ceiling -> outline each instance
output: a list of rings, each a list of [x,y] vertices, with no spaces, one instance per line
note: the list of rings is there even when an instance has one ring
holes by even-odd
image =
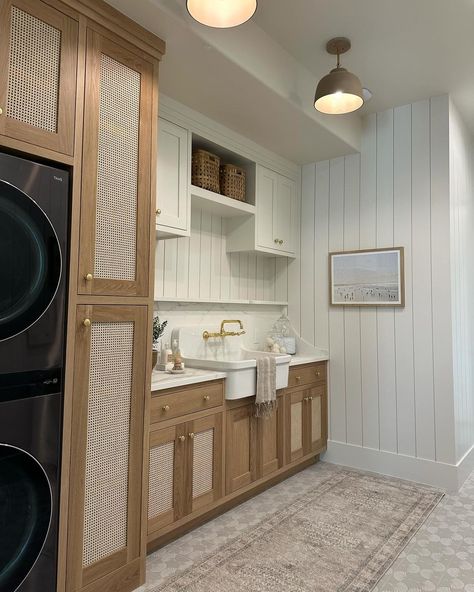
[[[474,20],[474,0],[259,0],[258,10],[253,20],[236,29],[216,30],[197,24],[187,13],[184,0],[106,0],[112,5],[165,40],[167,44],[167,52],[160,69],[160,91],[300,165],[356,151],[360,148],[361,117],[365,114],[450,92],[464,119],[474,130],[474,36],[471,31]],[[345,116],[325,116],[316,112],[312,105],[317,80],[334,66],[334,58],[325,53],[325,43],[330,37],[349,36],[354,47],[342,59],[342,64],[359,75],[363,84],[373,92],[373,98],[357,113]]]
[[[348,36],[352,42],[352,50],[342,58],[342,64],[359,76],[363,84],[373,92],[373,98],[364,108],[363,113],[378,111],[449,92],[468,124],[474,129],[474,0],[290,0],[259,0],[259,8],[255,17],[257,24],[318,78],[334,66],[334,58],[325,52],[325,42],[334,36]]]

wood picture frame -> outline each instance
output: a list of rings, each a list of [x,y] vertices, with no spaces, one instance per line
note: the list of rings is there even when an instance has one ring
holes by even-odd
[[[404,256],[404,248],[400,247],[334,252],[329,253],[329,301],[332,306],[405,307]]]

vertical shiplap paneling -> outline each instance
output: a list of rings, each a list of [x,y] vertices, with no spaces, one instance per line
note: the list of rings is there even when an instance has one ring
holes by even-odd
[[[393,308],[377,308],[377,315],[379,412],[380,450],[392,452],[397,452],[397,431],[396,420],[397,416],[395,354],[395,320]],[[393,110],[388,110],[377,114],[377,160],[376,164],[377,176],[377,248],[393,247]]]
[[[314,277],[315,269],[314,265],[315,249],[315,232],[314,223],[315,201],[315,164],[302,166],[302,189],[301,216],[301,272],[305,279],[305,289],[301,291],[301,337],[312,344],[315,344],[315,312]]]
[[[330,165],[328,160],[316,164],[315,200],[316,198],[314,217],[315,251],[315,284],[314,288],[315,300],[315,344],[329,350],[329,319],[328,315],[329,303],[329,280],[328,263],[329,241],[329,205]]]
[[[415,392],[416,430],[416,440],[417,456],[426,459],[435,460],[434,406],[432,317],[431,236],[431,196],[430,127],[430,108],[429,101],[420,101],[412,105],[412,216],[413,232],[412,237],[413,291]]]
[[[345,348],[345,373],[346,395],[347,431],[347,442],[351,444],[362,445],[362,396],[361,387],[360,312],[359,308],[348,307],[344,308]],[[359,249],[360,240],[359,236],[360,176],[360,155],[355,154],[345,157],[344,216],[344,251]]]
[[[176,297],[184,299],[188,297],[189,291],[189,253],[190,237],[183,237],[177,241],[178,243],[177,266],[177,282]]]
[[[256,289],[257,257],[255,253],[250,253],[248,260],[248,298],[251,300],[256,300],[257,298]]]
[[[275,300],[282,302],[288,301],[288,258],[275,258]]]
[[[212,216],[209,212],[202,211],[201,220],[201,238],[199,276],[199,297],[207,299],[210,298],[211,290],[211,247],[212,225]]]
[[[432,257],[432,299],[434,394],[436,449],[436,461],[451,463],[456,462],[454,424],[454,401],[445,394],[453,392],[452,338],[450,247],[450,203],[446,197],[449,193],[449,97],[446,95],[430,99],[431,127],[431,235]]]
[[[396,309],[395,314],[396,379],[397,389],[397,432],[398,452],[405,455],[416,456],[415,429],[415,403],[414,380],[413,337],[412,260],[412,181],[411,173],[412,161],[411,138],[411,105],[394,109],[394,244],[405,248],[405,307]]]
[[[218,216],[212,216],[211,223],[211,243],[210,262],[211,266],[210,285],[210,295],[211,299],[221,299],[221,256],[222,248],[221,244],[222,240],[222,218]]]
[[[189,289],[188,298],[200,298],[200,284],[198,270],[200,270],[201,248],[201,209],[193,209],[191,216],[191,230],[188,267],[189,279]],[[167,296],[166,292],[163,296]]]
[[[275,258],[265,257],[264,262],[264,300],[269,301],[275,301]]]
[[[240,253],[236,252],[229,255],[230,259],[230,276],[231,274],[230,283],[230,297],[232,300],[236,300],[240,299],[240,280],[239,276],[240,272]]]
[[[345,349],[344,336],[344,311],[342,307],[331,307],[329,311],[329,325],[331,366],[330,377],[330,396],[331,400],[330,417],[330,424],[331,440],[346,442],[346,436]],[[344,156],[330,161],[329,248],[331,252],[344,250]]]
[[[220,259],[221,265],[220,288],[220,299],[226,300],[230,299],[230,284],[231,278],[230,259],[230,255],[227,253],[226,248],[225,232],[226,230],[225,225],[225,221],[222,221],[221,246],[221,255]]]
[[[379,436],[379,415],[377,325],[376,309],[363,307],[360,312],[361,334],[361,366],[363,446],[378,449],[380,441]],[[376,197],[377,183],[376,167],[377,157],[377,127],[376,114],[366,117],[363,124],[361,160],[360,229],[360,248],[373,248],[376,243],[377,231],[377,201]]]
[[[154,282],[154,290],[155,298],[163,297],[164,293],[164,241],[157,241],[155,251],[155,262],[156,270]]]
[[[239,298],[244,300],[249,298],[248,293],[248,284],[249,262],[249,257],[247,253],[241,253],[240,256],[239,279]]]

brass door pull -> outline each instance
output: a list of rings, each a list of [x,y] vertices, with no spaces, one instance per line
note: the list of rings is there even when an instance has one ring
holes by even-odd
[[[1,107],[0,109],[0,115],[4,114],[3,113],[3,109]]]
[[[92,281],[93,277],[94,276],[90,273],[89,273],[85,275],[84,278],[87,281]]]
[[[301,382],[301,376],[297,376],[296,375],[295,380],[299,382],[300,380]]]
[[[210,400],[210,396],[209,395],[205,395],[204,397],[203,395],[203,401],[206,402]]]
[[[279,241],[280,246],[281,245],[282,245],[284,241],[281,239]]]
[[[184,435],[180,435],[178,438],[178,439],[180,442],[184,442],[186,438]]]
[[[87,318],[83,320],[83,326],[86,327],[90,327],[91,325],[91,320]]]
[[[193,440],[195,436],[195,434],[193,433],[189,433],[189,435],[188,435],[191,440]]]
[[[312,397],[308,397],[308,401],[310,402],[313,401],[313,397],[311,396]]]
[[[163,411],[166,412],[170,410],[170,406],[168,405],[164,405],[162,408]]]
[[[280,242],[278,238],[276,238],[275,240],[274,238],[274,243],[276,244],[280,244],[278,243]]]
[[[161,209],[157,208],[159,209],[156,209],[156,214],[157,216],[161,215]]]
[[[316,376],[319,377],[321,376],[321,372],[318,370],[316,370],[315,373]]]

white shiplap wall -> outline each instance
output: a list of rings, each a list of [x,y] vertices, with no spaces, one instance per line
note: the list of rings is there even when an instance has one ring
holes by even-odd
[[[451,192],[451,247],[453,318],[454,374],[454,391],[456,430],[456,451],[458,461],[474,446],[474,378],[473,374],[474,354],[474,266],[472,262],[474,251],[474,180],[473,141],[455,107],[450,104],[450,170]]]
[[[290,267],[290,278],[300,277],[300,290],[290,290],[290,317],[305,340],[330,350],[330,441],[362,448],[445,463],[455,463],[450,277],[449,166],[449,98],[442,96],[365,117],[361,153],[304,166],[302,182],[301,257],[298,268]],[[328,303],[328,252],[333,251],[391,246],[405,246],[406,307],[402,309],[330,307]]]
[[[250,253],[226,253],[225,221],[220,217],[193,207],[191,221],[191,236],[157,241],[156,251],[155,300],[170,298],[189,300],[235,301],[242,300],[284,302],[288,301],[288,258],[264,256]]]

